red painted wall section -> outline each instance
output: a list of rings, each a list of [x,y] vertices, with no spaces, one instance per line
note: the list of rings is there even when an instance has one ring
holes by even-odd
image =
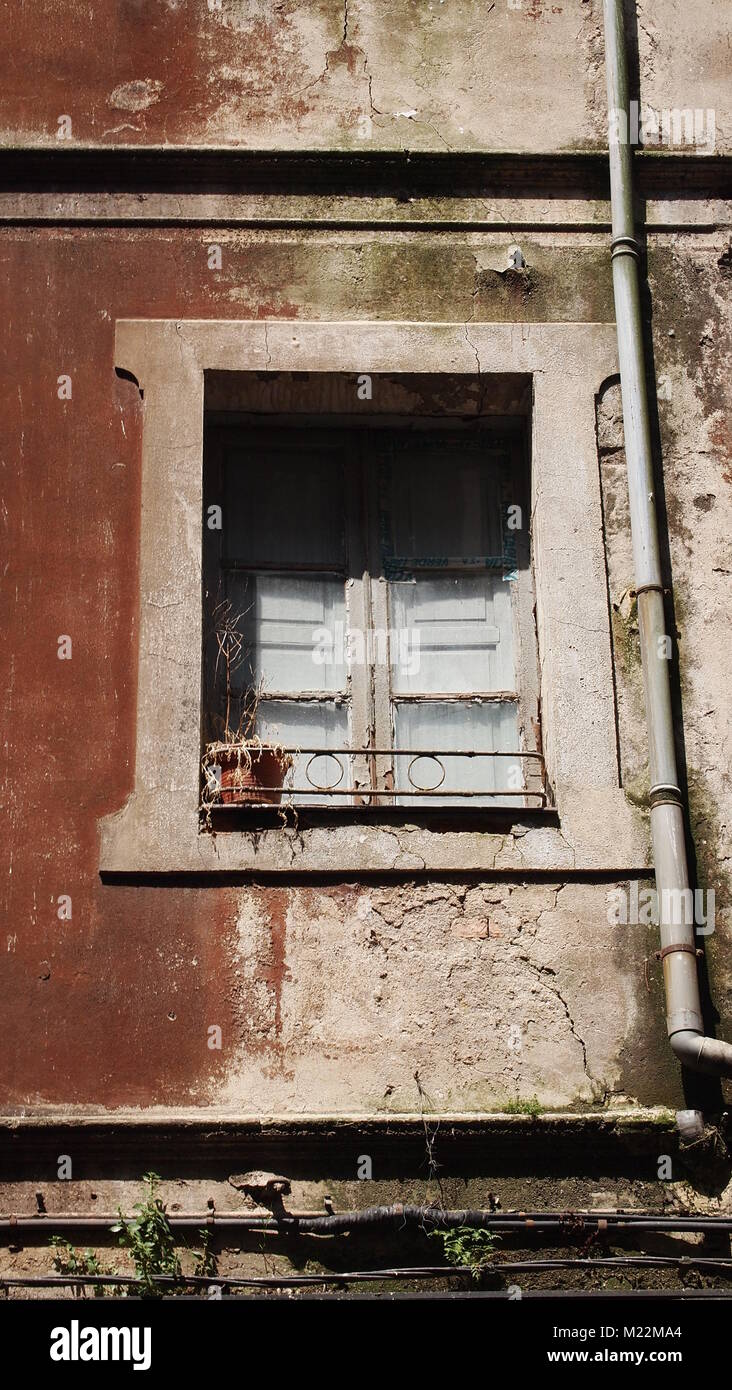
[[[42,1102],[124,1104],[205,1103],[227,1066],[236,1031],[231,935],[236,923],[236,893],[231,890],[102,886],[98,874],[98,818],[121,807],[133,786],[136,684],[141,429],[143,408],[134,384],[116,378],[113,359],[114,319],[129,316],[242,316],[242,300],[232,306],[226,286],[205,272],[206,240],[199,235],[77,233],[13,233],[0,238],[3,337],[2,562],[2,838],[12,870],[0,886],[0,968],[2,996],[2,1103],[13,1105]],[[256,283],[244,313],[293,312],[291,304],[256,303]],[[223,1030],[223,1049],[209,1050],[207,1029],[217,1023]],[[72,897],[72,920],[59,920],[57,901],[62,893]],[[72,660],[58,660],[58,638],[72,637]],[[72,400],[58,399],[60,375],[71,377]],[[275,936],[282,931],[275,901]]]
[[[365,68],[365,55],[354,44],[344,43],[344,7],[341,0],[286,0],[281,5],[253,0],[103,0],[5,0],[0,7],[2,33],[13,38],[0,59],[4,142],[57,143],[59,116],[71,115],[73,140],[78,143],[155,144],[206,143],[214,138],[213,126],[239,121],[239,138],[263,146],[271,123],[290,126],[294,136],[299,126],[312,122],[315,137],[318,113],[332,104],[333,90]],[[355,122],[339,95],[341,115],[353,126]],[[349,104],[361,110],[357,90]]]

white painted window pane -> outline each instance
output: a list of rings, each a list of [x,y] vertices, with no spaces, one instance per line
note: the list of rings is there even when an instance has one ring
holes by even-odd
[[[463,750],[481,752],[514,752],[518,747],[517,708],[513,702],[492,702],[451,703],[435,701],[415,704],[396,702],[394,711],[396,747],[416,751],[395,757],[396,786],[399,790],[410,786],[408,771],[411,762],[412,781],[425,788],[436,787],[442,774],[435,760],[425,759],[413,762],[417,750]],[[398,805],[455,805],[471,807],[504,805],[515,808],[523,804],[523,797],[493,797],[487,794],[494,788],[521,788],[523,784],[522,764],[519,758],[453,757],[441,757],[445,775],[441,785],[446,790],[474,791],[479,794],[471,797],[434,796],[422,798],[406,795],[398,796]]]
[[[264,449],[253,444],[250,450],[227,454],[223,525],[224,561],[236,560],[252,568],[264,563],[281,562],[283,566],[317,564],[326,567],[342,568],[345,562],[343,467],[341,459],[300,441],[287,450]]]
[[[351,797],[313,794],[318,786],[323,789],[338,783],[339,790],[353,785],[352,758],[342,751],[349,746],[349,718],[347,704],[332,702],[303,702],[262,700],[257,710],[257,733],[263,740],[270,740],[295,749],[320,748],[337,750],[339,757],[295,752],[293,768],[285,780],[285,793],[295,785],[308,788],[307,792],[287,796],[295,805],[308,803],[320,806],[353,804]]]
[[[513,691],[515,687],[511,582],[495,574],[449,575],[433,578],[418,575],[411,581],[390,583],[390,652],[393,693],[470,693],[474,691]]]
[[[382,481],[382,503],[385,513],[382,519],[388,555],[440,562],[457,559],[481,562],[488,558],[499,560],[503,550],[500,498],[501,482],[504,476],[504,464],[499,460],[470,453],[461,458],[459,442],[448,446],[425,447],[415,443],[413,449],[399,450],[391,469],[385,471]]]
[[[246,658],[240,669],[238,683],[257,685],[263,678],[265,690],[294,693],[311,690],[344,690],[347,676],[344,648],[346,613],[344,580],[338,577],[291,574],[267,574],[254,575],[229,574],[228,591],[234,612],[242,614],[240,625],[244,638]]]

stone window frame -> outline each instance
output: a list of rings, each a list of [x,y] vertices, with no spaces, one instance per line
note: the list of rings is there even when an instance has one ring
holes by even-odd
[[[533,324],[251,320],[146,320],[117,320],[114,365],[137,381],[143,396],[138,692],[134,791],[122,809],[101,821],[100,870],[104,876],[177,873],[459,871],[641,871],[650,865],[647,826],[621,788],[594,400],[604,381],[617,372],[616,325],[604,323]],[[520,374],[532,377],[531,502],[543,744],[549,782],[555,791],[556,817],[485,811],[479,825],[427,827],[403,808],[394,823],[313,825],[296,833],[282,825],[210,835],[199,816],[202,633],[201,554],[203,495],[204,376],[207,371],[244,372],[415,373],[420,373],[479,376]]]

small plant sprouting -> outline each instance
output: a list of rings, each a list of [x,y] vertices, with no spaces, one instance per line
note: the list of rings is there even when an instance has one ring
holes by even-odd
[[[490,1263],[494,1247],[500,1238],[484,1228],[462,1227],[434,1230],[430,1235],[442,1239],[445,1258],[451,1265],[469,1270],[473,1280],[479,1280]]]
[[[118,1208],[119,1220],[110,1230],[118,1236],[119,1246],[131,1253],[137,1279],[126,1291],[132,1296],[158,1298],[166,1292],[179,1293],[187,1282],[176,1251],[175,1239],[168,1220],[164,1204],[157,1195],[157,1188],[161,1180],[157,1173],[149,1172],[142,1177],[148,1188],[146,1200],[135,1204],[136,1217],[128,1220]],[[97,1276],[106,1274],[117,1275],[117,1269],[103,1270],[93,1250],[79,1251],[62,1236],[51,1236],[50,1244],[54,1252],[53,1266],[57,1273],[67,1276]],[[195,1254],[194,1276],[213,1279],[218,1273],[216,1254],[211,1247],[211,1231],[205,1228],[200,1231],[201,1249],[190,1254]],[[118,1295],[121,1291],[118,1286],[93,1284],[94,1298]],[[86,1286],[82,1283],[72,1285],[73,1297],[86,1297]],[[176,1281],[170,1285],[161,1285],[156,1282],[161,1275]]]
[[[77,1251],[66,1238],[58,1236],[50,1236],[50,1244],[54,1251],[53,1266],[57,1273],[64,1275],[79,1276],[87,1275],[96,1276],[104,1273],[93,1250]],[[75,1283],[72,1287],[72,1297],[86,1298],[86,1285]],[[99,1298],[104,1296],[104,1285],[93,1284],[93,1297]]]
[[[201,1251],[196,1253],[196,1259],[193,1273],[196,1277],[213,1278],[218,1274],[218,1267],[216,1254],[211,1248],[211,1234],[209,1230],[204,1228],[199,1231],[202,1246]]]
[[[129,1251],[134,1262],[138,1282],[130,1290],[133,1295],[152,1298],[161,1297],[163,1289],[156,1281],[156,1276],[167,1276],[179,1282],[183,1278],[174,1238],[163,1203],[157,1195],[157,1188],[161,1178],[153,1171],[142,1176],[149,1190],[145,1201],[135,1204],[136,1217],[128,1221],[118,1208],[119,1221],[111,1230],[118,1235],[120,1246]]]
[[[509,1114],[521,1114],[530,1116],[534,1118],[538,1117],[542,1112],[542,1107],[536,1095],[529,1098],[520,1098],[509,1100],[503,1108],[503,1112]]]

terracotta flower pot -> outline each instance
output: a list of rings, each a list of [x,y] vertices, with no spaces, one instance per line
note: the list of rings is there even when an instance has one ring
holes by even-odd
[[[284,779],[292,764],[292,756],[279,748],[266,745],[230,745],[211,748],[206,757],[207,767],[217,766],[221,769],[219,803],[230,805],[280,804]]]

